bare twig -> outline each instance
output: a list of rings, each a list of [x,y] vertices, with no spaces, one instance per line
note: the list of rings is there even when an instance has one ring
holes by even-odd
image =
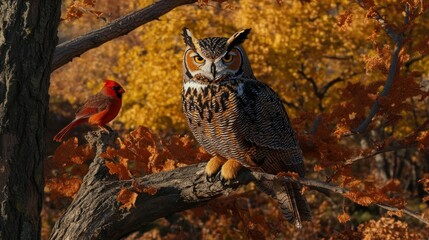
[[[355,158],[349,159],[345,161],[344,165],[349,165],[354,163],[355,162],[371,158],[379,154],[395,151],[405,149],[414,148],[418,146],[418,144],[415,139],[421,131],[425,131],[427,128],[429,124],[429,119],[428,119],[414,130],[413,132],[406,136],[403,140],[395,141],[391,146],[385,147],[382,149],[375,149],[369,153],[364,156],[360,156]],[[402,143],[407,143],[405,144],[400,144]]]
[[[429,56],[428,54],[422,54],[422,55],[412,58],[405,62],[404,65],[407,69],[408,68],[414,63],[424,59],[425,58]]]
[[[287,99],[281,98],[282,103],[291,108],[297,109],[301,109],[299,107],[292,102],[285,100]]]
[[[312,135],[316,132],[319,125],[322,120],[322,117],[320,113],[316,118],[309,132]]]
[[[60,44],[56,48],[52,64],[52,71],[53,71],[64,65],[76,57],[91,49],[95,48],[113,39],[127,34],[138,27],[154,20],[158,20],[162,16],[175,8],[180,6],[197,2],[197,0],[159,0],[144,8],[131,13],[118,19],[107,25],[97,30],[87,33],[87,34]]]
[[[386,29],[387,34],[392,37],[396,43],[395,49],[393,54],[387,79],[383,90],[380,94],[380,96],[387,96],[389,93],[395,77],[398,69],[399,55],[403,45],[404,38],[403,34],[399,34],[397,33],[393,34],[392,31],[387,25],[381,25]],[[354,131],[358,133],[363,133],[367,128],[371,121],[378,111],[380,106],[378,99],[377,99],[372,106],[370,112],[366,118]],[[409,16],[409,7],[406,3],[405,12],[404,23],[407,24]],[[382,21],[381,15],[375,14],[380,17],[380,20],[377,16],[377,20],[385,24],[384,20]],[[391,36],[392,34],[395,36]],[[360,2],[362,1],[357,1]]]
[[[301,69],[300,69],[296,72],[302,76],[302,77],[310,83],[316,96],[319,98],[320,98],[319,88],[318,87],[315,81],[312,77],[307,76],[307,74],[305,72],[305,68],[303,62],[301,65]]]
[[[376,205],[388,211],[395,212],[401,212],[407,215],[416,219],[421,222],[427,224],[425,225],[429,225],[429,220],[419,215],[412,211],[405,208],[403,209],[401,209],[387,205],[379,203],[376,204]]]
[[[412,143],[414,144],[399,145],[397,146],[395,145],[378,150],[374,150],[370,153],[364,156],[360,156],[355,158],[349,159],[345,161],[344,165],[350,165],[358,161],[359,161],[371,158],[379,154],[395,151],[403,149],[413,148],[417,146],[417,143]]]
[[[345,60],[349,60],[353,59],[353,58],[352,54],[351,56],[343,56],[329,55],[325,55],[321,57],[324,58],[334,60],[338,60],[340,61]]]
[[[288,182],[298,182],[303,185],[310,187],[313,189],[324,189],[336,193],[343,195],[349,192],[349,190],[330,183],[322,182],[318,180],[309,179],[303,178],[296,180],[292,178],[286,177],[279,177],[274,175],[258,172],[248,172],[254,179],[253,181],[265,182],[270,181],[274,181],[277,179],[282,178],[283,181]],[[429,226],[429,220],[424,218],[410,210],[405,208],[401,209],[382,203],[373,203],[380,207],[389,211],[396,212],[401,212]]]
[[[309,82],[313,89],[314,93],[319,100],[319,109],[322,110],[324,109],[322,102],[323,98],[325,97],[328,90],[336,84],[342,82],[343,82],[347,79],[352,77],[358,74],[359,73],[352,73],[347,76],[344,77],[340,76],[333,79],[327,82],[323,87],[319,88],[314,78],[313,78],[309,76],[305,73],[305,68],[304,64],[301,64],[301,68],[296,72],[304,79]]]

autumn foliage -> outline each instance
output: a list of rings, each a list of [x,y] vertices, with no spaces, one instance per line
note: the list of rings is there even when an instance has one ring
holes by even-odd
[[[80,99],[84,99],[99,88],[98,79],[112,78],[122,83],[127,90],[123,100],[123,109],[113,126],[119,133],[116,147],[111,147],[102,155],[111,174],[123,181],[208,160],[210,157],[190,136],[181,111],[181,60],[184,48],[179,29],[187,25],[198,37],[219,35],[226,36],[240,29],[252,27],[252,32],[244,44],[256,76],[268,84],[280,95],[290,116],[305,157],[308,178],[321,180],[348,190],[343,194],[326,194],[310,190],[305,193],[312,208],[315,221],[304,224],[304,231],[297,231],[290,225],[281,222],[281,212],[275,202],[255,189],[253,185],[241,188],[233,194],[210,202],[207,209],[201,207],[183,212],[156,222],[153,229],[145,233],[137,233],[129,238],[184,239],[195,237],[205,239],[264,239],[287,238],[301,239],[424,239],[429,237],[426,225],[401,211],[378,209],[377,204],[400,210],[406,208],[427,221],[429,192],[429,127],[428,97],[429,83],[429,2],[421,0],[353,1],[340,0],[308,1],[241,0],[237,1],[200,1],[196,4],[180,7],[165,15],[158,21],[150,22],[126,36],[103,45],[53,73],[51,109],[55,126],[71,117],[66,109],[74,109]],[[44,229],[46,233],[78,189],[94,155],[89,146],[75,138],[71,138],[53,150],[45,165],[46,197]],[[153,1],[143,0],[121,3],[114,1],[84,1],[66,1],[61,30],[66,40],[132,11],[148,5]],[[134,201],[139,193],[156,194],[156,188],[134,185],[133,189],[121,189],[117,197],[123,208],[132,211]],[[70,85],[80,87],[71,92]]]

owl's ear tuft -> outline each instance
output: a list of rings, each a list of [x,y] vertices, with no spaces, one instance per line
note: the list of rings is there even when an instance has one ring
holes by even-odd
[[[196,49],[196,47],[194,43],[194,37],[190,30],[188,28],[184,27],[183,30],[183,36],[185,44],[191,48],[195,51]]]
[[[250,27],[249,29],[247,29],[237,32],[230,37],[227,41],[226,45],[227,47],[226,51],[228,52],[234,47],[241,44],[247,39],[247,35],[250,33],[251,29]]]

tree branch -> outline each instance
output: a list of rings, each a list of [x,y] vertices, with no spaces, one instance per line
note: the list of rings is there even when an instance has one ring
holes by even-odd
[[[116,135],[107,135],[101,131],[88,134],[87,139],[90,144],[96,148],[96,156],[90,166],[87,174],[84,178],[80,189],[72,202],[62,217],[58,220],[53,228],[50,239],[118,239],[140,229],[159,218],[165,217],[174,213],[204,205],[209,201],[222,195],[231,193],[236,187],[257,181],[260,185],[271,186],[273,181],[298,182],[313,189],[326,190],[341,194],[347,193],[348,190],[329,183],[308,179],[302,179],[296,180],[288,177],[284,177],[258,172],[253,172],[243,169],[237,179],[237,183],[230,187],[223,186],[220,180],[210,184],[206,179],[204,170],[206,163],[198,164],[175,169],[171,171],[152,174],[131,180],[119,180],[114,176],[109,174],[103,158],[99,155],[106,150],[107,144],[115,141]],[[139,193],[134,207],[129,210],[120,208],[120,204],[117,200],[117,195],[122,188]],[[388,207],[390,211],[400,211],[417,219],[425,224],[429,224],[427,220],[410,211],[381,204],[379,205],[384,208]],[[154,194],[143,193],[134,186],[141,188],[148,187],[158,190]]]
[[[393,40],[398,43],[401,37],[401,34],[397,33],[386,21],[381,15],[378,11],[374,10],[375,11],[371,11],[371,13],[370,17],[371,17],[376,20],[385,31],[388,36]],[[365,2],[362,0],[356,0],[359,6],[366,10],[370,10],[369,9],[366,5],[365,7]],[[407,3],[406,8],[407,13],[406,20],[406,24],[408,24],[408,5]]]
[[[391,29],[386,25],[382,25],[384,29],[385,29],[387,33],[396,43],[395,49],[392,58],[386,82],[382,92],[381,92],[380,96],[386,96],[388,95],[393,84],[394,79],[398,70],[399,55],[403,45],[404,38],[403,34],[395,33],[394,36],[390,36],[393,34]],[[370,111],[368,115],[364,121],[354,130],[358,133],[362,133],[365,131],[375,115],[378,112],[380,105],[377,99],[372,106]],[[407,3],[405,6],[405,12],[404,23],[408,25],[409,11],[409,7]],[[378,13],[377,17],[378,15],[382,19]],[[380,22],[381,20],[377,18]],[[362,1],[357,1],[360,2]]]
[[[419,61],[424,59],[425,58],[429,56],[428,54],[422,54],[422,55],[412,58],[405,62],[404,65],[406,68],[410,68],[411,65]]]
[[[300,69],[296,72],[299,74],[306,80],[310,83],[316,96],[320,99],[321,98],[319,90],[317,85],[315,81],[312,77],[307,76],[307,74],[305,72],[305,68],[303,63],[301,63],[301,69]]]
[[[127,34],[138,27],[151,21],[159,19],[162,16],[175,8],[180,6],[197,2],[197,0],[159,0],[144,8],[133,12],[116,20],[109,24],[103,27],[71,40],[60,44],[56,48],[52,64],[52,71],[55,70],[69,62],[74,58],[79,56],[89,50],[97,47],[113,39]]]
[[[344,165],[350,165],[358,161],[359,161],[371,158],[379,154],[396,151],[398,150],[412,148],[417,147],[417,143],[413,143],[411,144],[399,145],[395,145],[383,148],[384,149],[375,149],[368,154],[364,156],[360,156],[355,158],[349,159],[345,161]]]

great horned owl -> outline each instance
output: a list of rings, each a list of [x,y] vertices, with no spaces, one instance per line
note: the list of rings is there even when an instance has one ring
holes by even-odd
[[[220,169],[221,179],[226,180],[234,179],[242,166],[254,171],[261,171],[273,174],[290,171],[298,173],[302,178],[305,174],[303,156],[287,114],[279,97],[269,86],[259,81],[255,78],[246,53],[241,45],[250,33],[250,29],[246,29],[233,34],[230,38],[214,37],[198,39],[193,36],[189,29],[183,28],[183,34],[186,47],[183,60],[183,88],[182,92],[183,108],[190,128],[196,139],[213,157],[206,166],[206,174],[209,178],[215,176]],[[300,192],[301,187],[296,184],[283,184],[270,190],[263,189],[279,201],[285,218],[294,223],[297,227],[301,227],[301,221],[311,221],[310,209],[304,196]]]

